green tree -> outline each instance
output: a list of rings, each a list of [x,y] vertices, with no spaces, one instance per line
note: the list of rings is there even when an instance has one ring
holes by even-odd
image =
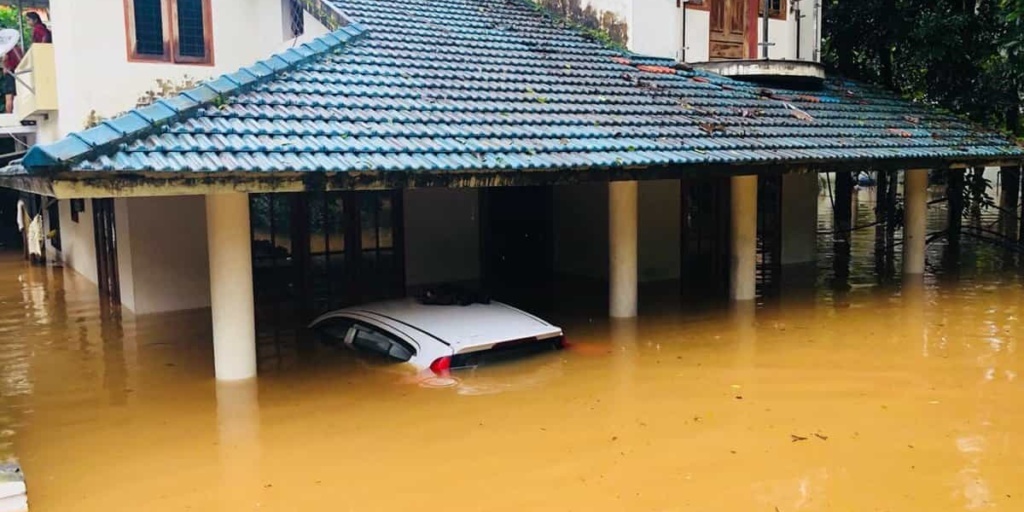
[[[1021,86],[1024,82],[1024,63],[1021,59],[1024,37],[1017,9],[1024,7],[1024,0],[825,0],[823,57],[826,65],[839,74],[884,85],[913,99],[937,105],[962,114],[985,124],[1003,126],[1014,132],[1019,132]]]
[[[18,29],[19,25],[19,13],[16,8],[7,6],[0,6],[0,28]],[[31,32],[26,21],[23,20],[23,27],[22,36],[26,51],[31,44]]]

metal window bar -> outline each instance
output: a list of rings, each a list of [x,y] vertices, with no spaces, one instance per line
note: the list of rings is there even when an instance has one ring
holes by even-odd
[[[297,0],[286,0],[289,2],[290,24],[290,32],[293,38],[298,37],[304,34],[304,11],[301,3]]]
[[[148,55],[163,56],[165,51],[162,0],[133,0],[135,40],[135,52],[140,55]]]
[[[203,0],[177,0],[178,51],[181,56],[189,57],[202,58],[206,56],[205,28],[204,23]]]

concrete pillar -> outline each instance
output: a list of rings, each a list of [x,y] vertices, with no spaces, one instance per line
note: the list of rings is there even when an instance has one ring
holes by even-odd
[[[634,180],[609,183],[609,276],[610,282],[609,309],[611,318],[632,318],[637,316],[638,246],[638,183]]]
[[[924,273],[925,263],[925,249],[927,202],[928,171],[924,169],[905,170],[904,186],[905,204],[903,254],[903,273],[907,275],[920,275]]]
[[[756,245],[757,223],[757,176],[733,176],[731,180],[731,232],[730,240],[731,256],[730,279],[730,298],[735,301],[754,300],[756,291]]]
[[[211,305],[213,330],[215,371],[217,380],[236,380],[254,377],[256,372],[255,324],[248,195],[243,193],[206,195],[206,214],[209,260]]]

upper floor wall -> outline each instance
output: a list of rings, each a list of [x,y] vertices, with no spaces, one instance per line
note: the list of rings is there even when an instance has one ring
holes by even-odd
[[[763,57],[764,28],[761,8],[763,0],[613,0],[534,0],[546,7],[584,25],[606,31],[613,39],[635,52],[689,62],[701,62],[726,58],[742,59]],[[769,13],[768,34],[768,59],[819,61],[821,26],[820,0],[768,0]]]
[[[39,121],[37,141],[43,143],[59,139],[71,132],[80,130],[97,117],[106,118],[134,107],[140,98],[194,80],[202,80],[249,65],[274,53],[324,34],[328,30],[308,13],[292,9],[292,0],[50,0],[50,14],[54,36],[54,61],[56,72],[58,111]],[[302,13],[302,22],[293,24],[293,13]],[[154,8],[141,12],[135,11],[146,4]],[[296,37],[294,28],[302,28],[302,34]],[[144,32],[136,35],[136,27]],[[201,18],[196,16],[201,6]]]

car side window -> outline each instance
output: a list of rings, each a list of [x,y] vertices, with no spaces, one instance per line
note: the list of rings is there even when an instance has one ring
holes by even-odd
[[[346,318],[331,318],[316,326],[315,330],[327,341],[340,344],[344,342],[349,331],[355,323],[351,320]]]
[[[352,344],[355,348],[387,357],[399,361],[408,361],[412,356],[414,352],[411,346],[391,335],[382,332],[374,328],[364,324],[356,324]]]

